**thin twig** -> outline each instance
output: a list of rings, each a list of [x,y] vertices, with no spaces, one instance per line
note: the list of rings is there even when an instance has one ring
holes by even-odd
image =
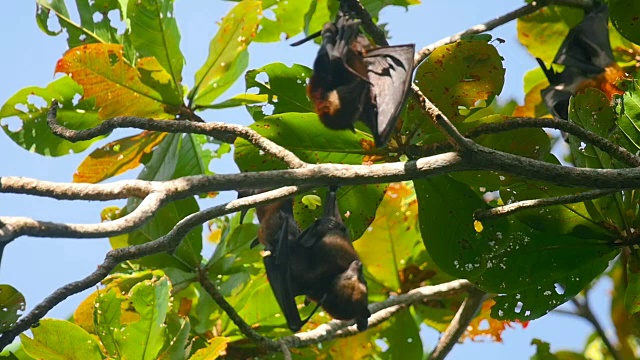
[[[281,344],[256,332],[256,331],[252,329],[250,325],[245,322],[235,310],[232,305],[228,303],[222,294],[218,290],[214,284],[208,279],[206,272],[201,269],[199,271],[198,278],[199,282],[216,303],[229,317],[244,335],[259,346],[269,349],[273,351],[281,349]]]
[[[173,251],[184,237],[194,228],[211,219],[227,214],[244,210],[296,194],[300,189],[293,187],[286,187],[246,197],[194,213],[182,219],[165,235],[155,240],[142,244],[112,250],[108,252],[103,263],[99,265],[95,271],[86,277],[78,281],[72,282],[56,290],[37,305],[27,314],[21,318],[10,328],[0,335],[0,350],[12,342],[18,335],[37,323],[48,311],[68,297],[94,286],[104,279],[119,263],[157,253]]]
[[[458,150],[464,153],[464,152],[469,150],[476,146],[474,142],[464,137],[458,130],[442,112],[429,100],[424,95],[416,85],[412,83],[411,90],[415,97],[416,96],[418,101],[432,118],[436,125],[447,138],[450,143]]]
[[[473,288],[469,290],[469,294],[460,307],[449,325],[441,337],[429,358],[431,360],[440,360],[446,357],[460,338],[463,335],[471,321],[476,315],[483,302],[485,301],[487,294],[479,289]]]
[[[74,130],[63,127],[57,121],[58,102],[53,99],[47,118],[48,124],[54,134],[66,140],[73,142],[88,140],[107,134],[117,128],[134,128],[171,133],[188,133],[208,135],[221,141],[232,143],[238,137],[245,139],[264,152],[271,155],[287,164],[289,168],[302,168],[307,165],[294,154],[285,148],[260,135],[255,131],[247,127],[239,125],[213,122],[209,123],[204,123],[188,121],[166,120],[165,121],[131,116],[122,116],[106,120],[93,128],[85,130]]]
[[[591,310],[587,299],[585,297],[584,301],[580,301],[576,298],[571,299],[576,308],[576,315],[581,317],[589,322],[590,322],[609,351],[610,355],[616,360],[622,360],[621,356],[618,352],[616,348],[610,341],[605,332],[603,328]]]
[[[456,42],[465,36],[478,34],[492,30],[518,18],[532,13],[549,4],[566,5],[580,7],[589,7],[593,6],[593,0],[557,0],[553,1],[536,1],[521,7],[513,11],[482,24],[476,25],[466,30],[451,36],[446,37],[427,46],[418,51],[415,57],[414,63],[416,67],[434,51],[438,47]]]
[[[605,189],[601,190],[596,190],[585,192],[578,194],[566,195],[554,197],[530,200],[519,201],[507,205],[486,209],[477,210],[474,214],[474,218],[479,221],[489,218],[493,218],[511,215],[511,214],[525,210],[556,205],[576,203],[601,197],[621,191],[616,189]]]

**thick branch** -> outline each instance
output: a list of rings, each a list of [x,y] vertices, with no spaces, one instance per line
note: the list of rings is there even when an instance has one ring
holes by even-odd
[[[549,4],[565,5],[581,7],[589,7],[593,6],[593,0],[554,0],[550,1],[536,1],[521,7],[511,12],[482,24],[477,25],[459,33],[442,39],[419,50],[415,57],[414,62],[416,67],[434,51],[438,47],[456,42],[465,36],[478,34],[492,30],[518,18],[532,13]]]
[[[0,227],[0,243],[7,242],[21,236],[69,238],[101,238],[119,235],[125,233],[130,232],[144,225],[166,201],[166,196],[162,193],[152,193],[143,200],[135,210],[119,219],[95,224],[74,224],[58,223],[36,220],[24,217],[0,217],[0,221],[5,225]]]
[[[203,123],[187,121],[165,120],[166,121],[128,116],[117,117],[106,120],[94,128],[78,131],[69,129],[59,125],[56,119],[58,106],[57,101],[53,100],[47,118],[48,124],[54,134],[66,140],[74,142],[92,139],[109,133],[116,128],[133,128],[172,133],[188,133],[208,135],[221,141],[233,143],[235,137],[243,138],[261,150],[283,161],[291,168],[302,168],[307,164],[302,161],[293,153],[281,146],[262,136],[250,128],[238,125],[222,123]]]
[[[211,219],[227,214],[247,209],[293,195],[300,190],[295,187],[287,187],[270,191],[235,200],[228,203],[197,212],[186,217],[176,224],[174,228],[164,236],[147,243],[112,250],[108,252],[103,263],[99,265],[95,271],[83,279],[68,284],[58,289],[47,297],[30,312],[18,320],[12,328],[0,334],[0,349],[4,348],[14,340],[17,335],[27,330],[34,325],[50,310],[68,297],[94,286],[104,279],[120,262],[135,259],[165,251],[170,252],[174,250],[185,236],[194,228]]]
[[[550,206],[555,205],[576,203],[601,197],[620,191],[621,190],[613,190],[605,189],[603,190],[597,190],[576,194],[547,198],[521,201],[502,206],[494,207],[496,208],[477,210],[474,214],[474,218],[477,220],[483,220],[488,218],[506,216],[524,210]]]
[[[469,296],[466,298],[449,325],[441,337],[436,347],[429,357],[430,360],[437,360],[444,359],[449,353],[460,338],[463,335],[471,321],[476,315],[483,302],[485,301],[487,294],[480,290],[473,288],[469,292]]]

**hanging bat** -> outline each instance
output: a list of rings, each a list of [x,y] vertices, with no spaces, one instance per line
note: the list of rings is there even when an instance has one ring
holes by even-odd
[[[318,307],[322,306],[327,313],[336,319],[347,320],[355,319],[359,330],[366,329],[369,315],[367,285],[362,273],[362,264],[352,245],[346,228],[339,217],[334,189],[329,193],[325,207],[325,215],[301,233],[293,217],[293,208],[291,199],[256,208],[260,225],[258,239],[268,251],[268,255],[263,258],[269,281],[277,301],[287,321],[288,327],[296,333],[309,319]],[[317,305],[309,317],[301,320],[294,297],[299,295],[305,295],[308,300],[316,301]]]
[[[406,100],[413,70],[414,44],[373,48],[366,38],[359,31],[360,21],[350,19],[340,12],[335,23],[327,23],[320,32],[292,44],[297,46],[321,35],[322,42],[313,66],[313,71],[307,90],[309,96],[320,119],[326,127],[337,130],[346,129],[354,130],[354,123],[360,119],[369,127],[373,134],[376,147],[385,146],[395,125],[400,112]]]
[[[613,94],[624,94],[615,84],[617,80],[624,77],[625,73],[614,60],[609,39],[608,20],[608,5],[599,5],[585,15],[583,21],[570,30],[559,49],[552,63],[566,66],[563,72],[556,73],[552,67],[547,68],[542,59],[536,58],[551,85],[541,91],[542,98],[550,114],[558,118],[568,120],[568,111],[570,98],[587,88],[599,88],[612,99]]]

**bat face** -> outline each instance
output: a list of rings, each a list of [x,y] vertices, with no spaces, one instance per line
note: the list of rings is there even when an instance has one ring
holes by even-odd
[[[608,22],[608,5],[599,5],[586,15],[581,23],[572,28],[559,49],[553,62],[565,66],[565,70],[558,74],[552,68],[548,68],[541,60],[537,59],[550,83],[549,87],[541,91],[542,98],[551,115],[568,121],[568,110],[570,97],[575,95],[587,88],[591,87],[600,89],[612,99],[612,95],[624,93],[614,83],[625,76],[624,71],[618,66],[614,60],[609,39]]]
[[[270,254],[263,257],[268,279],[278,303],[292,331],[297,332],[310,317],[304,320],[300,319],[295,298],[299,295],[303,295],[321,305],[328,314],[337,319],[348,320],[356,319],[359,329],[366,329],[367,321],[369,316],[367,284],[362,273],[362,265],[349,237],[347,229],[339,216],[335,199],[335,191],[329,191],[324,215],[302,233],[293,217],[292,204],[291,199],[257,208],[260,227],[258,238]]]
[[[415,48],[414,44],[406,45],[372,48],[367,39],[359,33],[360,22],[339,14],[336,23],[326,23],[321,32],[322,43],[314,62],[313,71],[307,91],[316,111],[324,125],[331,129],[354,129],[354,123],[361,119],[372,131],[376,146],[384,146],[395,126],[399,113],[404,105],[412,74]],[[294,44],[298,45],[315,36],[315,34]]]

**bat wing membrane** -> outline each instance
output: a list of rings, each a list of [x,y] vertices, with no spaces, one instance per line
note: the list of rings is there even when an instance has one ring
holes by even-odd
[[[290,233],[288,221],[284,221],[278,236],[277,248],[273,249],[268,249],[273,253],[263,258],[268,279],[272,288],[277,301],[287,321],[288,327],[294,332],[298,331],[304,324],[300,317],[295,300],[295,295],[291,279],[289,264],[289,241],[288,237]]]
[[[370,127],[373,133],[376,146],[383,146],[388,139],[406,99],[407,91],[410,85],[413,69],[413,59],[416,47],[412,44],[377,48],[367,51],[365,58],[368,70],[368,75],[371,86],[371,106],[363,113],[363,119]]]
[[[553,62],[559,64],[578,69],[584,73],[599,74],[614,61],[609,38],[608,25],[608,7],[602,4],[587,14],[582,22],[572,28],[560,47]]]

